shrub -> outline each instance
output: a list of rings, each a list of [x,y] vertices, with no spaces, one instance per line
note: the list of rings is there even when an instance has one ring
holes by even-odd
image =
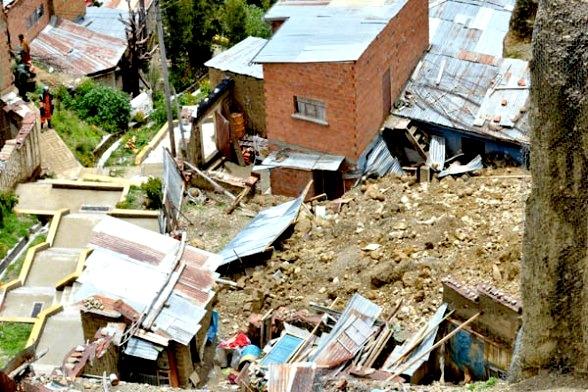
[[[147,182],[146,182],[141,185],[141,190],[145,191],[146,199],[146,207],[150,209],[160,209],[162,206],[163,200],[162,183],[160,179],[154,177],[150,177]]]
[[[130,118],[131,105],[128,95],[123,92],[87,80],[78,86],[73,104],[73,106],[79,117],[91,124],[99,126],[107,132],[114,133],[127,129]]]

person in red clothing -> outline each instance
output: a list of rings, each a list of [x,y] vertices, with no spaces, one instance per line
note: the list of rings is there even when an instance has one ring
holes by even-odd
[[[40,106],[41,124],[41,128],[43,128],[44,123],[47,122],[47,127],[51,129],[51,119],[54,108],[53,101],[53,96],[50,92],[48,86],[45,86],[42,94],[40,97]]]
[[[25,39],[23,34],[19,34],[18,37],[20,43],[21,49],[21,60],[23,64],[31,63],[30,47],[28,41]]]

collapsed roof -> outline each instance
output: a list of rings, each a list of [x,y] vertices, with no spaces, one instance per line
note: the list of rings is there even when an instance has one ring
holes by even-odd
[[[527,61],[502,57],[504,37],[508,31],[514,0],[489,1],[461,0],[433,1],[430,6],[430,35],[431,47],[417,66],[400,97],[393,114],[421,122],[454,129],[493,139],[522,144],[529,144],[529,130],[527,108],[530,84],[529,66]]]

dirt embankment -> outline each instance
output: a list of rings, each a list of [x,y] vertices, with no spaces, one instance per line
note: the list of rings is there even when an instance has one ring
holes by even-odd
[[[244,289],[240,290],[225,289],[220,292],[218,306],[222,318],[221,334],[226,336],[243,327],[249,313],[285,306],[295,309],[306,308],[310,301],[328,305],[337,296],[341,307],[355,291],[383,306],[388,313],[401,298],[404,302],[397,317],[405,327],[413,327],[426,321],[441,302],[442,295],[441,280],[449,274],[467,284],[490,283],[508,293],[519,296],[519,269],[524,218],[524,204],[530,188],[530,177],[523,171],[503,170],[497,173],[488,171],[481,177],[448,178],[428,184],[413,184],[395,177],[387,177],[352,190],[343,197],[344,202],[339,212],[337,202],[316,202],[310,209],[304,208],[290,238],[282,243],[267,262],[232,276]],[[326,207],[326,213],[322,218],[315,215],[322,207]]]

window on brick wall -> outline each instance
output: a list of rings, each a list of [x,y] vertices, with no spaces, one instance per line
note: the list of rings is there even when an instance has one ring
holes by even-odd
[[[324,102],[317,100],[304,98],[295,96],[294,99],[294,108],[295,110],[294,117],[308,120],[313,121],[320,123],[327,124],[326,111],[326,106]]]
[[[39,6],[35,8],[31,15],[29,17],[27,21],[27,26],[29,29],[36,25],[37,22],[41,19],[44,14],[44,7],[43,5],[39,5]]]

